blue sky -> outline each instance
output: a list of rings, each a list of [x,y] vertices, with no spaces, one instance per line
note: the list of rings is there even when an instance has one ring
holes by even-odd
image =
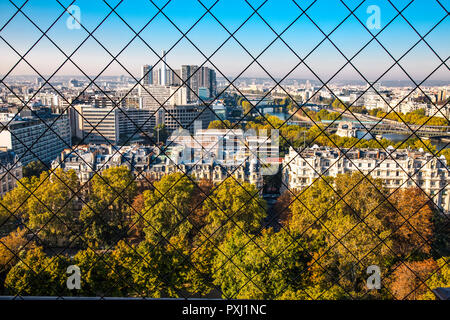
[[[215,67],[227,76],[232,77],[241,73],[252,61],[250,54],[258,58],[261,66],[254,63],[243,73],[242,77],[267,77],[265,70],[275,77],[283,77],[291,71],[289,78],[303,78],[329,80],[347,61],[330,41],[326,40],[298,66],[299,58],[305,58],[314,47],[350,13],[340,0],[317,0],[306,12],[319,28],[306,16],[297,17],[302,13],[300,7],[305,10],[314,0],[296,0],[297,5],[291,0],[267,0],[258,12],[274,30],[270,29],[256,13],[235,35],[237,41],[231,38],[206,64]],[[137,32],[151,19],[153,19],[140,35],[156,53],[171,49],[167,57],[169,65],[176,70],[181,64],[203,64],[230,35],[209,13],[186,35],[203,53],[199,52],[186,38],[173,47],[183,34],[161,13],[154,17],[159,9],[149,0],[124,0],[115,10]],[[445,61],[450,55],[450,18],[436,0],[416,0],[402,13],[421,36],[430,31],[440,20],[445,19],[425,39],[435,52],[422,42],[401,60],[400,64],[416,81],[420,81],[442,64],[436,53]],[[398,17],[377,38],[396,60],[420,39],[417,34],[402,17]],[[232,33],[252,14],[251,4],[255,9],[262,4],[263,0],[237,0],[219,0],[211,10],[215,17]],[[346,57],[350,58],[370,40],[371,36],[354,17],[350,17],[329,37]],[[379,77],[395,62],[377,42],[373,42],[351,61],[368,81]],[[118,54],[133,37],[135,33],[114,13],[93,34],[113,55]],[[42,34],[20,12],[9,24],[0,31],[0,36],[10,43],[19,53],[24,54]],[[198,0],[171,0],[163,11],[181,31],[187,32],[206,11]],[[113,58],[91,37],[73,56],[73,61],[89,75],[99,74]],[[66,58],[49,40],[43,38],[25,58],[42,74],[48,75],[56,71]],[[22,9],[42,30],[46,30],[64,10],[55,0],[29,0]],[[72,30],[65,25],[69,16],[67,12],[48,32],[48,36],[69,56],[88,35],[84,29]],[[129,72],[138,76],[140,64],[153,64],[159,59],[143,41],[137,38],[117,58]],[[91,32],[112,11],[103,0],[76,0],[74,4],[81,9],[81,23]],[[380,8],[382,29],[397,13],[396,9],[386,0],[366,0],[354,13],[365,24],[370,15],[366,12],[369,5],[376,5]],[[0,38],[0,75],[8,72],[20,58]],[[0,0],[0,29],[17,10],[9,0]],[[347,65],[334,79],[363,80],[351,65]],[[392,80],[406,79],[404,72],[397,65],[381,79]],[[437,80],[450,80],[450,73],[447,66],[442,65],[430,79]],[[82,73],[68,61],[56,75],[78,75]],[[102,75],[119,75],[128,73],[115,61]],[[23,61],[13,70],[12,75],[35,74]],[[402,10],[411,0],[391,0],[398,10]],[[281,36],[288,46],[278,38],[266,52],[261,53],[276,37],[276,33],[282,32],[293,23]],[[351,9],[357,7],[363,0],[342,0]],[[438,0],[445,9],[450,10],[450,0]],[[155,5],[162,8],[168,0],[154,0]],[[216,2],[211,0],[200,0],[207,8]],[[115,6],[120,0],[106,0],[111,7]],[[21,6],[25,0],[12,0],[17,6]],[[72,1],[60,0],[63,5],[69,5]],[[238,41],[247,49],[249,54],[242,48]]]

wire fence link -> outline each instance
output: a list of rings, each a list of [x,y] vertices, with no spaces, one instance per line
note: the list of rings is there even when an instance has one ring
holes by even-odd
[[[171,298],[206,298],[273,300],[387,299],[424,300],[442,298],[442,288],[450,288],[449,161],[450,126],[448,49],[449,1],[287,0],[96,1],[91,3],[82,0],[37,2],[11,0],[0,3],[0,36],[3,61],[0,68],[0,296],[15,299],[44,296],[62,300],[76,297]]]

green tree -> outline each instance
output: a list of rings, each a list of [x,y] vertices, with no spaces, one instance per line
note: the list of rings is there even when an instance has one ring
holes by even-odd
[[[190,233],[193,227],[189,220],[184,218],[190,215],[193,208],[192,203],[196,189],[194,183],[182,173],[175,173],[170,175],[165,176],[159,181],[154,184],[154,190],[148,190],[144,192],[144,209],[140,215],[135,215],[135,221],[144,225],[144,231],[146,238],[153,241],[157,241],[163,238],[178,235],[184,238]]]
[[[23,168],[23,176],[29,178],[33,177],[34,176],[38,177],[42,174],[41,173],[48,170],[47,166],[42,162],[38,160],[39,161],[33,161],[29,163],[25,166]]]
[[[123,281],[122,277],[126,277],[125,273],[123,273],[119,276],[116,272],[119,262],[116,258],[115,260],[112,252],[104,252],[100,251],[96,252],[91,249],[87,249],[78,252],[73,258],[71,263],[79,267],[81,274],[81,289],[74,292],[78,295],[83,296],[110,296],[119,297],[127,295],[127,290],[124,290],[124,285],[120,282]],[[131,285],[129,281],[127,285]]]
[[[43,172],[36,183],[41,185],[35,190],[34,195],[30,196],[26,202],[28,217],[29,217],[28,226],[34,230],[39,230],[39,238],[49,244],[56,245],[66,245],[76,237],[78,229],[78,214],[77,209],[78,205],[76,196],[79,189],[79,182],[75,171],[71,170],[66,172],[59,168],[51,174],[47,172]]]
[[[266,214],[266,204],[260,195],[255,185],[250,184],[246,182],[238,182],[232,178],[228,178],[220,184],[204,202],[205,210],[209,213],[206,217],[206,224],[204,231],[208,234],[214,234],[215,241],[220,241],[224,239],[228,231],[238,228],[245,230],[250,233],[258,232],[261,227],[261,223]]]
[[[254,237],[237,230],[228,234],[227,239],[220,246],[214,262],[214,282],[221,287],[224,298],[241,299],[304,299],[308,297],[304,289],[309,285],[310,275],[307,264],[312,260],[307,250],[311,250],[311,244],[300,238],[291,236],[285,231],[276,233],[271,229],[263,231],[261,235]]]
[[[13,295],[34,296],[58,296],[67,294],[66,282],[67,278],[66,270],[68,263],[66,259],[62,256],[48,257],[41,248],[36,248],[21,253],[20,261],[11,269],[7,275],[5,282],[5,287],[8,293]]]
[[[93,244],[97,246],[102,246],[113,245],[126,236],[130,222],[130,214],[134,212],[131,206],[137,193],[137,188],[135,180],[132,173],[126,166],[109,168],[94,176],[92,179],[90,190],[90,201],[83,208],[80,214],[80,222],[85,229],[84,238],[89,240]]]
[[[228,120],[216,120],[214,121],[213,121],[209,124],[208,129],[231,129],[231,122]]]
[[[157,298],[182,297],[186,280],[185,276],[189,269],[188,256],[189,248],[188,250],[187,242],[179,237],[173,237],[167,240],[162,240],[158,242],[148,241],[144,241],[136,247],[137,255],[135,260],[134,267],[130,269],[133,279],[135,289],[141,296]]]

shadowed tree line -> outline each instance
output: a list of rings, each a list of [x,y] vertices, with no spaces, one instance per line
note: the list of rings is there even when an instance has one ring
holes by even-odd
[[[57,170],[51,175],[44,171],[39,177],[23,178],[18,187],[3,197],[0,204],[0,277],[2,294],[39,295],[182,297],[192,296],[249,299],[433,299],[430,288],[449,286],[448,252],[450,235],[447,217],[439,214],[427,197],[419,189],[404,189],[391,194],[378,180],[368,180],[357,174],[316,180],[306,191],[285,191],[274,207],[275,214],[282,227],[275,231],[262,224],[267,215],[267,206],[255,186],[229,178],[217,186],[207,181],[194,182],[180,172],[168,175],[143,192],[139,192],[131,172],[125,167],[106,169],[78,193],[81,186],[74,171]],[[367,266],[378,265],[382,272],[382,290],[369,291],[366,286]],[[77,265],[81,271],[81,290],[67,290],[68,265]]]

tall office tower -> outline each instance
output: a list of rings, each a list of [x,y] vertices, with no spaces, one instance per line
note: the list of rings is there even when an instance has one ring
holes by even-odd
[[[171,86],[174,85],[174,72],[172,70],[168,69],[166,71],[166,81],[167,85]]]
[[[198,71],[198,66],[192,65],[183,65],[181,68],[181,78],[184,83],[183,86],[187,88],[187,101],[189,102],[193,102],[198,100],[198,97],[199,79],[197,71]]]
[[[307,80],[305,85],[305,89],[308,90],[312,89],[311,88],[311,84],[309,80]]]
[[[143,67],[142,65],[141,75],[142,81],[142,85],[149,85],[153,84],[153,66],[149,65],[144,65]]]
[[[141,84],[138,88],[138,91],[140,96],[143,90],[143,86],[153,85],[153,66],[149,65],[143,65],[141,69]]]
[[[215,98],[217,93],[217,82],[216,71],[212,69],[209,69],[209,86],[210,98]]]
[[[151,84],[149,85],[159,85],[160,83],[160,69],[154,68],[152,72],[153,74],[153,80]]]
[[[174,70],[173,75],[173,79],[172,84],[175,86],[181,86],[182,84],[181,71],[179,68],[178,70]]]
[[[447,92],[444,88],[444,90],[440,90],[438,96],[438,100],[439,102],[444,101],[446,101],[447,97]]]
[[[181,69],[181,80],[184,81],[183,87],[184,86],[188,88],[188,102],[196,102],[199,98],[199,94],[201,90],[202,94],[202,100],[203,98],[203,93],[208,90],[208,94],[207,98],[211,98],[215,96],[217,88],[216,72],[208,67],[200,67],[193,65],[183,65]]]
[[[160,85],[167,85],[169,84],[167,80],[168,80],[167,73],[166,57],[166,52],[164,49],[162,52],[162,65],[160,73]]]

